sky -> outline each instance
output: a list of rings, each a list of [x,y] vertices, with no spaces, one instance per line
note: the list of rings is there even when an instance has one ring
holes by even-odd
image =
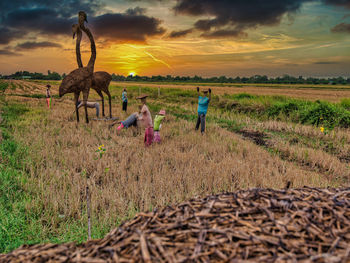
[[[75,53],[76,40],[72,36],[72,25],[78,22],[78,11],[85,11],[87,15],[87,27],[92,31],[98,52],[94,70],[124,75],[135,74],[143,76],[159,75],[212,77],[224,75],[230,77],[240,76],[267,75],[271,77],[284,75],[321,77],[350,76],[350,0],[141,0],[101,0],[97,1],[77,0],[48,1],[44,0],[0,0],[0,74],[8,74],[23,70],[45,73],[49,70],[61,73],[68,73],[77,68]],[[84,34],[81,48],[84,66],[90,58],[90,42]]]

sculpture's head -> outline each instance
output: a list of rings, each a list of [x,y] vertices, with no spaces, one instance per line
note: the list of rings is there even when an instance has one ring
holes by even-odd
[[[73,92],[72,91],[74,87],[74,78],[72,76],[68,75],[62,80],[62,81],[59,87],[59,97],[61,97],[67,93]]]
[[[73,39],[74,39],[76,34],[77,34],[79,29],[79,25],[77,24],[73,24],[72,27]]]
[[[87,22],[88,24],[87,17],[87,16],[85,12],[84,11],[80,11],[78,15],[79,24],[81,25],[85,23],[83,22]]]

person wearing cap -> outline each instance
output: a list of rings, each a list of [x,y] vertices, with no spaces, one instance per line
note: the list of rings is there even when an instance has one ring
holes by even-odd
[[[127,111],[127,107],[128,101],[126,88],[124,88],[122,94],[122,110],[126,112]]]
[[[154,123],[154,137],[153,142],[160,143],[161,141],[160,133],[161,123],[162,121],[165,117],[166,112],[163,109],[159,111],[159,113],[155,116]]]
[[[50,90],[51,86],[48,84],[45,86],[47,87],[46,92],[46,97],[47,107],[50,108],[51,106],[51,94]]]
[[[205,130],[205,120],[209,104],[209,103],[211,99],[211,91],[210,87],[209,90],[204,90],[203,93],[204,96],[200,96],[200,92],[199,87],[197,87],[198,99],[198,116],[196,125],[195,129],[197,130],[199,129],[199,125],[201,125],[201,133],[203,134]],[[208,91],[209,93],[209,97],[207,97]]]
[[[140,99],[142,104],[141,107],[141,111],[139,115],[138,114],[138,119],[145,129],[145,135],[144,140],[145,146],[149,146],[152,144],[154,135],[153,125],[152,118],[151,114],[146,104],[146,98],[149,96],[145,95],[143,95],[136,98],[139,99]]]

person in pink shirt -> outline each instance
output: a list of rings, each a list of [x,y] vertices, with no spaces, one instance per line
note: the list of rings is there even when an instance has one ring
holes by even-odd
[[[45,86],[47,87],[46,94],[47,107],[50,109],[51,107],[51,92],[50,90],[51,86],[52,85],[48,84]]]
[[[139,99],[140,99],[142,104],[141,109],[141,111],[138,117],[139,122],[140,120],[141,125],[143,125],[145,129],[145,135],[144,140],[145,146],[149,146],[152,144],[154,136],[153,125],[152,117],[150,112],[146,104],[146,98],[149,96],[145,95],[143,95],[136,98]]]

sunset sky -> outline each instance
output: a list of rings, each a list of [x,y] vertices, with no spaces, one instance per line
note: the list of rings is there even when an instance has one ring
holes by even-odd
[[[88,14],[88,25],[95,38],[97,49],[96,71],[103,70],[112,73],[126,75],[133,73],[140,75],[173,75],[188,76],[199,75],[207,77],[214,76],[250,76],[258,74],[272,76],[287,74],[320,77],[343,76],[350,77],[350,0],[141,0],[111,0],[91,1],[81,0],[47,1],[16,0],[8,1],[0,0],[0,74],[7,74],[22,70],[34,71],[46,73],[48,70],[68,73],[77,67],[75,55],[75,41],[72,37],[71,25],[77,23],[77,14],[81,9]],[[81,49],[85,66],[90,56],[90,47],[88,39],[84,36]]]

